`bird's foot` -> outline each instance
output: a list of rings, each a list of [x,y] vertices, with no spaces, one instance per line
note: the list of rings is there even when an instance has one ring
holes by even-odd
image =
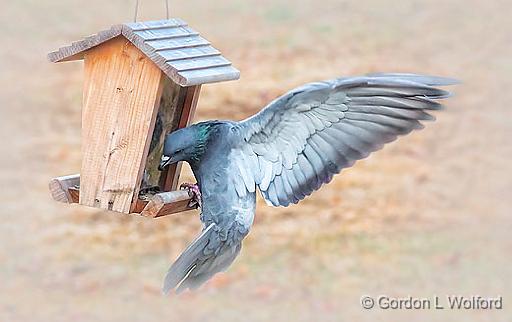
[[[201,197],[201,193],[198,185],[197,184],[187,183],[183,183],[179,186],[181,190],[187,190],[191,199],[190,204],[189,202],[189,207],[194,208],[200,207],[202,206]]]

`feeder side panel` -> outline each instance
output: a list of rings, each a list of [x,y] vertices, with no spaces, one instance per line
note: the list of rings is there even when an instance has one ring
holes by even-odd
[[[191,122],[195,113],[196,108],[200,92],[201,85],[196,85],[182,88],[182,93],[184,93],[184,101],[177,129],[187,127]],[[181,171],[182,162],[178,162],[169,166],[166,170],[163,171],[160,180],[160,186],[163,191],[171,191],[177,189],[177,185]]]
[[[157,188],[160,191],[164,191],[163,187],[159,186],[160,178],[163,172],[159,171],[158,168],[162,153],[165,136],[178,128],[181,115],[185,99],[186,90],[182,87],[175,83],[167,77],[162,77],[163,88],[157,115],[147,158],[141,184],[141,190],[149,190]]]
[[[82,113],[82,163],[80,183],[80,204],[121,212],[129,213],[133,197],[138,194],[140,182],[150,141],[162,89],[161,84],[162,73],[158,67],[139,50],[123,37],[118,37],[86,52],[85,61],[84,99]]]

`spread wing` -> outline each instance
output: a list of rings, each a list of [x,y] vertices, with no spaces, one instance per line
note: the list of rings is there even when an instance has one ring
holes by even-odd
[[[330,182],[333,176],[345,168],[352,166],[356,160],[365,158],[372,152],[380,149],[384,144],[394,140],[399,136],[423,127],[420,121],[435,119],[427,112],[443,108],[441,104],[435,100],[448,97],[449,92],[434,87],[455,84],[454,79],[406,74],[374,74],[361,77],[342,78],[329,81],[308,84],[293,90],[271,102],[267,107],[252,117],[238,123],[237,129],[243,140],[234,156],[237,162],[241,177],[247,191],[254,191],[257,185],[266,201],[275,206],[286,206],[301,200],[326,183]],[[237,187],[238,194],[243,194],[245,190]]]

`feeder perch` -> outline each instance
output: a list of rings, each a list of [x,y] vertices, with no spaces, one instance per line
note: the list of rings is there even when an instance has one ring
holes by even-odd
[[[84,59],[84,79],[82,117],[82,156],[81,173],[52,179],[50,183],[50,190],[53,198],[59,202],[74,203],[124,213],[139,213],[146,216],[156,217],[192,209],[187,206],[190,198],[186,191],[176,190],[181,164],[174,165],[161,172],[157,170],[162,151],[164,138],[167,133],[187,126],[193,117],[202,84],[239,79],[239,71],[201,36],[180,19],[168,19],[157,21],[127,23],[114,26],[49,54],[48,58],[52,63]]]

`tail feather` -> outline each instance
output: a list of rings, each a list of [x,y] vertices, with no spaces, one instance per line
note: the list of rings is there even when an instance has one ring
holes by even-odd
[[[195,290],[217,273],[226,270],[238,255],[241,249],[241,240],[230,243],[218,243],[219,239],[218,232],[214,229],[216,225],[213,223],[205,229],[178,258],[171,266],[168,271],[164,281],[163,292],[167,295],[171,290],[175,289],[178,294],[187,289]],[[211,249],[214,244],[216,249]]]
[[[219,272],[224,271],[227,269],[238,255],[241,249],[241,243],[223,249],[219,256],[212,258],[199,267],[194,268],[191,272],[183,281],[177,288],[176,293],[178,294],[187,289],[194,290],[198,288],[207,281],[214,275]]]
[[[203,251],[208,243],[215,224],[213,223],[205,229],[203,231],[187,248],[170,267],[165,277],[163,289],[164,294],[168,294],[173,289],[184,279],[185,279],[192,269],[195,267],[197,259],[203,255]]]

